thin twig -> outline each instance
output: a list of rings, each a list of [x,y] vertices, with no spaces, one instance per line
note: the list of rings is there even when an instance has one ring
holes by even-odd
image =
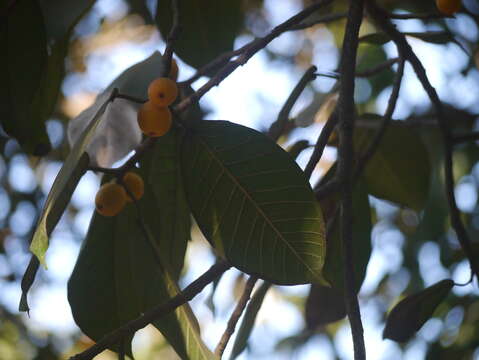
[[[447,15],[440,13],[435,13],[413,14],[400,14],[390,13],[389,12],[388,17],[392,19],[403,20],[414,19],[429,20],[445,18],[452,18],[455,16],[451,15]]]
[[[324,15],[312,21],[308,22],[303,22],[297,25],[293,26],[290,30],[292,31],[301,30],[312,27],[319,24],[323,24],[339,20],[346,18],[347,14],[345,11],[341,13]]]
[[[330,116],[323,127],[316,143],[312,154],[305,168],[304,172],[307,178],[310,178],[317,164],[321,158],[325,148],[332,133],[338,122],[338,118],[336,109]]]
[[[466,228],[462,222],[460,212],[457,206],[454,191],[453,156],[453,152],[454,138],[448,121],[445,117],[442,103],[435,89],[431,84],[427,76],[425,69],[407,41],[406,37],[396,29],[396,27],[387,19],[386,12],[372,0],[367,3],[367,9],[372,18],[383,31],[394,41],[400,52],[412,66],[417,76],[428,96],[436,112],[438,124],[442,134],[444,146],[444,163],[445,189],[451,216],[451,224],[456,233],[459,242],[470,263],[471,270],[471,274],[475,274],[479,279],[479,260],[475,255]]]
[[[383,62],[371,68],[365,70],[361,72],[356,72],[356,77],[360,77],[364,78],[365,77],[369,77],[373,76],[386,69],[391,67],[393,65],[399,61],[399,57],[396,57]]]
[[[171,6],[173,14],[172,26],[166,40],[166,46],[163,57],[165,67],[162,76],[167,77],[170,71],[172,57],[174,44],[180,32],[180,13],[179,9],[178,0],[171,0]],[[158,1],[156,6],[160,6],[160,1]]]
[[[353,224],[352,203],[353,171],[354,163],[353,136],[355,112],[354,96],[356,60],[357,54],[359,29],[363,18],[363,0],[350,1],[348,17],[345,31],[340,69],[341,77],[341,84],[337,106],[339,122],[340,144],[338,150],[338,175],[341,182],[341,213],[340,220],[341,238],[343,249],[344,287],[346,308],[351,327],[355,360],[362,360],[366,358],[362,324],[360,310],[356,293],[352,222]]]
[[[291,93],[281,109],[275,122],[273,122],[268,131],[268,136],[275,141],[277,141],[283,132],[287,122],[288,122],[290,113],[292,108],[305,88],[310,82],[316,78],[315,73],[317,69],[315,66],[311,66],[303,75]]]
[[[464,143],[465,142],[478,141],[479,139],[479,132],[475,131],[472,132],[464,134],[457,134],[453,136],[453,142],[456,144]]]
[[[230,338],[233,334],[235,330],[237,323],[243,312],[250,298],[253,289],[258,277],[252,274],[248,279],[242,294],[227,324],[227,326],[215,350],[215,355],[221,358]]]
[[[147,101],[146,100],[137,98],[126,94],[117,93],[115,97],[116,98],[125,99],[135,103],[142,104],[143,104]]]
[[[364,153],[360,158],[354,172],[354,178],[357,179],[360,177],[366,165],[376,152],[392,119],[392,116],[396,107],[398,97],[404,72],[404,66],[405,62],[403,58],[402,58],[399,63],[398,69],[394,83],[392,92],[389,98],[388,105],[379,128],[376,133],[375,136]]]
[[[108,334],[91,347],[81,353],[70,358],[70,360],[88,360],[92,359],[97,355],[109,347],[119,342],[123,337],[130,336],[150,323],[159,319],[170,313],[180,306],[191,300],[209,284],[232,266],[224,260],[213,265],[202,275],[189,285],[182,291],[165,303],[155,307],[149,310],[142,315]]]

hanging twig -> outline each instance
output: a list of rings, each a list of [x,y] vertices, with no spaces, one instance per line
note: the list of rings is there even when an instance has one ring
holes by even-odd
[[[237,323],[243,312],[250,298],[253,289],[258,277],[252,274],[248,279],[242,294],[227,324],[227,326],[215,350],[215,355],[221,358],[230,338],[233,334],[235,330]]]
[[[284,131],[284,129],[289,119],[289,116],[292,108],[305,88],[310,82],[316,78],[316,74],[315,73],[317,69],[315,66],[311,66],[304,74],[299,81],[291,93],[281,109],[275,122],[273,122],[268,131],[268,136],[275,141],[277,141]]]
[[[350,5],[343,43],[343,48],[340,67],[341,83],[337,107],[339,122],[340,144],[338,150],[338,167],[337,172],[338,178],[341,182],[341,208],[340,219],[341,239],[343,247],[343,258],[346,308],[351,327],[354,350],[354,359],[361,360],[366,359],[362,324],[359,305],[356,293],[352,225],[353,221],[352,206],[352,194],[354,159],[353,140],[355,109],[354,101],[355,73],[359,28],[361,24],[363,15],[363,0],[350,1]]]
[[[388,105],[380,125],[372,141],[364,153],[360,158],[355,169],[354,175],[354,179],[358,179],[361,175],[366,165],[376,152],[392,119],[392,116],[396,107],[397,101],[404,72],[404,64],[405,62],[403,58],[400,58],[399,64],[395,80],[393,85],[393,89],[391,94],[389,98]]]

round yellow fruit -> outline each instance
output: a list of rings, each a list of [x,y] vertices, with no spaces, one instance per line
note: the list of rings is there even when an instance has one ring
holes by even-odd
[[[109,217],[117,215],[124,207],[126,203],[127,199],[126,193],[124,188],[120,185],[116,183],[107,183],[102,186],[99,190],[96,195],[95,202],[97,212],[104,216],[108,216]]]
[[[436,0],[436,5],[439,11],[444,14],[449,16],[452,15],[460,10],[461,6],[461,0]]]
[[[144,194],[144,183],[142,178],[137,174],[133,172],[127,172],[123,178],[123,182],[124,186],[128,189],[127,194],[127,202],[131,202],[134,200],[130,196],[129,192],[134,196],[135,200],[141,199]]]
[[[138,112],[137,118],[139,127],[144,134],[151,137],[157,137],[165,135],[171,127],[172,123],[172,116],[170,110],[166,107],[160,107],[156,106],[150,101],[144,103]]]
[[[155,105],[159,107],[164,107],[168,106],[174,102],[178,95],[178,88],[176,82],[168,78],[158,78],[150,83],[148,90],[148,96],[150,101]]]

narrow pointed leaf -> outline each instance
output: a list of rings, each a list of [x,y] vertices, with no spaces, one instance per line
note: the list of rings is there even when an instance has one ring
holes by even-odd
[[[219,254],[224,257],[234,266],[247,273],[253,273],[276,284],[298,284],[310,282],[323,283],[322,270],[325,255],[324,226],[321,211],[308,182],[301,170],[289,154],[264,135],[252,129],[225,121],[201,121],[195,129],[190,129],[183,142],[181,158],[187,199],[200,229]]]
[[[45,260],[45,256],[49,243],[49,236],[58,222],[66,207],[76,186],[89,164],[89,158],[85,150],[94,135],[96,129],[100,122],[101,118],[112,98],[108,96],[99,107],[88,126],[84,131],[74,146],[57,176],[50,191],[43,209],[30,246],[30,251],[37,256],[41,264],[46,265]]]
[[[409,296],[402,300],[392,309],[387,318],[386,326],[383,332],[383,338],[387,338],[399,342],[404,342],[410,339],[424,324],[433,314],[438,305],[445,299],[454,285],[453,280],[447,279],[439,282],[429,287],[418,293]]]

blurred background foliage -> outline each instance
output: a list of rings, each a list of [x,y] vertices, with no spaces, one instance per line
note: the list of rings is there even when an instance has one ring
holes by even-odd
[[[101,179],[91,172],[85,175],[74,194],[71,203],[53,235],[49,257],[50,270],[40,271],[31,295],[31,317],[17,313],[21,277],[29,260],[28,245],[45,197],[69,149],[65,134],[67,123],[89,105],[121,71],[163,48],[170,21],[167,0],[120,0],[63,1],[59,0],[14,0],[1,3],[0,13],[3,46],[11,50],[0,57],[6,81],[2,84],[0,114],[4,131],[0,138],[0,359],[61,359],[84,349],[92,343],[75,327],[66,299],[66,284],[93,211],[92,200]],[[463,284],[469,277],[468,265],[449,222],[442,177],[442,144],[431,107],[411,68],[407,66],[394,119],[418,135],[426,145],[431,171],[423,210],[369,196],[372,225],[358,228],[358,236],[371,244],[372,252],[366,251],[367,270],[359,295],[365,329],[366,348],[370,359],[479,359],[479,308],[477,283],[455,288],[413,340],[401,345],[381,338],[387,311],[405,294],[416,292],[446,277]],[[328,100],[334,102],[335,80],[345,22],[344,18],[299,31],[286,32],[202,100],[203,111],[212,119],[224,118],[262,130],[267,129],[303,72],[312,64],[329,77],[320,77],[308,87],[293,110],[291,129],[280,141],[285,148],[304,138],[313,144],[323,126]],[[267,293],[251,337],[240,358],[350,359],[352,355],[349,328],[337,301],[327,302],[325,315],[309,286],[282,287],[272,286]],[[410,43],[424,63],[432,82],[447,105],[447,117],[456,134],[477,129],[479,106],[479,3],[475,0],[464,0],[462,9],[453,19],[395,20],[400,31],[414,33],[441,32],[441,36],[409,36]],[[181,82],[220,53],[239,47],[295,14],[311,0],[256,0],[206,1],[193,12],[190,2],[184,1],[184,26],[177,52]],[[191,303],[201,323],[206,344],[214,347],[245,281],[238,271],[231,271]],[[456,147],[454,158],[457,201],[472,239],[479,235],[479,208],[477,204],[479,181],[479,149],[476,142],[466,142]],[[372,120],[363,114],[382,114],[387,104],[396,65],[356,81],[358,127],[367,129]],[[365,37],[359,48],[358,71],[365,71],[397,56],[394,46],[380,37],[366,37],[376,31],[366,17],[360,32]],[[215,260],[198,229],[193,228],[181,284],[188,284]],[[137,359],[175,358],[175,354],[158,333],[148,327],[136,336],[133,348]],[[403,156],[412,169],[400,172],[413,183],[424,180],[415,170],[418,159],[406,149],[412,139],[402,131],[390,133],[396,147],[387,149],[395,158]],[[434,1],[380,0],[380,4],[395,13],[435,13]],[[313,187],[335,161],[336,149],[330,145],[312,176]],[[337,0],[317,15],[345,13],[348,1]],[[3,31],[17,14],[24,14],[14,33]],[[297,162],[304,168],[312,149],[308,148],[299,155]],[[6,88],[19,94],[20,106],[11,100]],[[42,8],[43,22],[34,19],[34,7]],[[375,173],[379,182],[384,174],[378,166]],[[206,80],[201,77],[192,87],[196,88]],[[97,358],[115,358],[111,352]]]

